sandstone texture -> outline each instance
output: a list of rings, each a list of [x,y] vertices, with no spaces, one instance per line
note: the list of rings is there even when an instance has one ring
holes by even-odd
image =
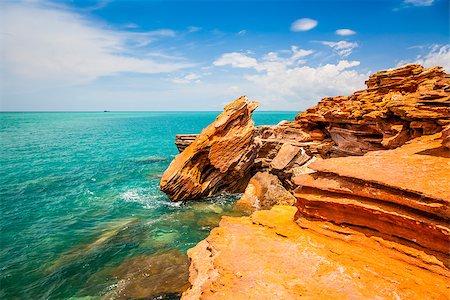
[[[236,207],[245,211],[251,211],[263,209],[269,209],[275,205],[293,205],[297,199],[293,195],[284,188],[278,177],[267,172],[259,172],[251,178],[241,199],[236,203]]]
[[[206,128],[202,132],[183,152],[177,155],[163,175],[160,182],[160,188],[173,200],[195,199],[212,195],[222,191],[234,192],[243,190],[250,177],[250,168],[256,155],[254,139],[254,133],[255,129],[251,114],[259,104],[255,102],[249,102],[246,97],[241,97],[225,107],[224,112],[217,117],[215,121]]]
[[[243,192],[250,178],[258,172],[268,172],[278,177],[285,188],[290,191],[296,187],[291,178],[313,171],[307,166],[315,160],[346,156],[361,156],[371,151],[394,149],[417,137],[439,133],[445,128],[442,144],[447,150],[450,142],[450,77],[441,67],[427,68],[414,64],[399,68],[375,73],[366,81],[367,89],[356,92],[349,96],[328,97],[321,100],[317,105],[298,114],[293,122],[283,121],[276,125],[254,127],[251,115],[257,104],[242,97],[228,105],[214,123],[209,126],[198,136],[178,137],[177,146],[183,150],[175,159],[163,175],[160,188],[173,200],[197,199],[225,191]],[[193,143],[186,147],[194,137]]]
[[[330,152],[330,156],[355,155],[361,155],[372,150],[391,149],[402,145],[407,141],[419,136],[433,134],[442,130],[442,126],[450,123],[450,78],[441,67],[437,67],[426,69],[419,65],[408,65],[401,68],[375,73],[366,81],[367,89],[356,92],[349,96],[341,96],[325,98],[320,101],[318,105],[301,113],[296,117],[296,121],[305,124],[310,124],[309,130],[315,129],[326,130],[333,142]]]
[[[310,166],[316,173],[300,175],[293,180],[300,186],[295,193],[297,199],[296,206],[298,207],[297,218],[306,218],[330,221],[334,223],[357,227],[388,239],[400,238],[409,244],[437,256],[448,266],[450,249],[450,190],[450,161],[449,150],[442,146],[443,134],[439,133],[434,135],[417,138],[394,150],[376,151],[361,156],[335,158],[314,162]]]
[[[338,226],[330,222],[301,220],[297,223],[293,220],[297,208],[290,206],[276,206],[270,210],[255,212],[252,216],[239,218],[223,217],[219,227],[212,230],[211,235],[187,252],[191,260],[190,273],[191,288],[183,294],[182,299],[372,299],[447,299],[450,289],[449,270],[435,257],[415,248],[375,236],[367,235],[351,228]]]

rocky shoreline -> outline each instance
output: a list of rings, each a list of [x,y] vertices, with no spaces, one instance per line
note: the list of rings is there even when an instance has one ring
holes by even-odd
[[[250,212],[255,211],[250,217],[223,217],[219,227],[212,230],[211,235],[189,251],[191,288],[184,293],[182,299],[248,299],[347,298],[446,299],[450,291],[450,236],[449,215],[450,189],[450,76],[439,67],[426,69],[419,65],[409,65],[404,67],[372,74],[366,82],[367,88],[351,95],[324,98],[317,105],[297,115],[295,121],[269,126],[256,127],[250,116],[259,104],[242,97],[229,104],[217,119],[190,142],[183,141],[183,150],[172,162],[162,177],[160,187],[174,202],[198,199],[222,192],[245,192],[237,206]]]

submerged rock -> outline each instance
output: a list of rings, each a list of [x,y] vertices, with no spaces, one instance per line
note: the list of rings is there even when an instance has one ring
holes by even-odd
[[[129,218],[131,219],[127,219],[110,222],[103,225],[102,229],[102,233],[95,240],[91,242],[71,249],[63,253],[47,267],[46,267],[44,272],[47,273],[55,272],[59,269],[75,263],[76,262],[82,260],[82,258],[90,255],[97,251],[109,243],[117,239],[121,238],[120,234],[131,226],[137,224],[138,219],[134,218]],[[123,236],[122,238],[126,239],[130,237]]]
[[[177,250],[170,250],[165,252],[161,252],[150,256],[138,256],[125,261],[115,270],[111,274],[119,279],[115,288],[104,296],[103,299],[166,299],[168,295],[179,295],[189,287],[188,274],[189,261],[186,255]]]
[[[251,217],[224,217],[218,228],[213,229],[209,237],[187,252],[191,260],[190,275],[191,288],[183,294],[182,299],[297,299],[304,298],[319,299],[373,299],[377,298],[390,299],[446,299],[450,286],[448,279],[450,274],[448,269],[434,257],[414,248],[373,236],[369,236],[349,228],[342,228],[327,222],[303,222],[300,227],[293,219],[297,208],[286,206],[275,206],[272,210],[255,212]]]

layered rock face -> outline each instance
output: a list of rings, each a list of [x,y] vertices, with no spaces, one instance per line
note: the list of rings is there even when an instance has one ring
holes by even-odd
[[[341,96],[325,98],[320,101],[318,105],[301,113],[296,117],[296,121],[304,125],[309,130],[321,130],[326,132],[333,142],[327,156],[361,155],[369,151],[395,148],[402,145],[407,141],[419,136],[433,134],[442,130],[442,126],[450,123],[450,78],[441,67],[437,67],[426,69],[419,65],[408,65],[397,69],[375,73],[366,81],[367,89],[356,92],[349,96]]]
[[[255,212],[252,216],[239,218],[223,217],[219,227],[213,229],[209,237],[187,252],[191,260],[190,273],[191,288],[183,294],[182,299],[373,299],[448,299],[450,271],[433,256],[414,248],[374,236],[367,235],[351,228],[344,228],[328,222],[303,220],[300,227],[293,219],[297,209],[290,206],[275,206],[272,210]]]
[[[337,224],[344,224],[389,239],[401,239],[410,245],[439,256],[448,265],[448,256],[450,249],[450,189],[450,151],[442,145],[442,133],[436,135],[420,137],[394,150],[371,152],[361,157],[353,157],[333,158],[312,163],[310,167],[318,172],[298,176],[293,180],[300,186],[295,192],[298,210],[296,217],[330,221]]]
[[[419,137],[394,150],[374,151],[362,156],[342,157],[315,161],[308,166],[315,172],[294,177],[294,182],[299,185],[294,194],[297,199],[296,206],[275,206],[271,210],[258,211],[247,217],[236,218],[224,217],[217,228],[212,231],[209,237],[187,252],[191,260],[190,273],[191,288],[183,294],[182,299],[302,299],[447,299],[450,288],[450,215],[449,211],[450,197],[450,150],[443,145],[445,136],[442,132],[434,135]]]
[[[225,107],[224,112],[218,116],[214,122],[206,128],[202,132],[187,148],[174,159],[163,175],[160,184],[161,190],[174,200],[194,199],[209,196],[221,191],[227,191],[234,192],[243,190],[250,177],[250,171],[256,152],[256,145],[254,141],[255,129],[251,114],[259,104],[255,102],[249,102],[246,97],[241,97]]]
[[[250,115],[257,105],[243,97],[228,105],[218,119],[201,133],[172,163],[161,180],[161,189],[174,200],[195,199],[223,191],[234,191],[243,192],[250,177],[259,172],[267,172],[277,176],[288,191],[296,187],[291,178],[311,171],[307,166],[314,160],[324,158],[354,155],[362,155],[370,151],[394,149],[414,138],[439,132],[450,123],[450,77],[439,67],[425,69],[419,65],[410,65],[397,69],[379,72],[373,75],[366,81],[367,89],[356,92],[349,96],[342,96],[323,98],[317,105],[297,115],[296,120],[291,122],[284,121],[277,125],[254,127]],[[184,148],[190,141],[181,140],[177,143]]]

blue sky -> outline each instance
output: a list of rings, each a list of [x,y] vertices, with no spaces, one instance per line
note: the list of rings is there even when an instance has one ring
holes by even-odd
[[[0,84],[1,110],[6,111],[177,110],[221,110],[226,103],[242,95],[261,102],[261,110],[289,110],[300,111],[317,103],[322,97],[349,94],[364,87],[364,82],[370,73],[412,62],[422,63],[426,66],[440,65],[450,72],[449,1],[442,0],[278,1],[147,1],[139,0],[59,1],[30,0],[26,1],[0,1]]]

